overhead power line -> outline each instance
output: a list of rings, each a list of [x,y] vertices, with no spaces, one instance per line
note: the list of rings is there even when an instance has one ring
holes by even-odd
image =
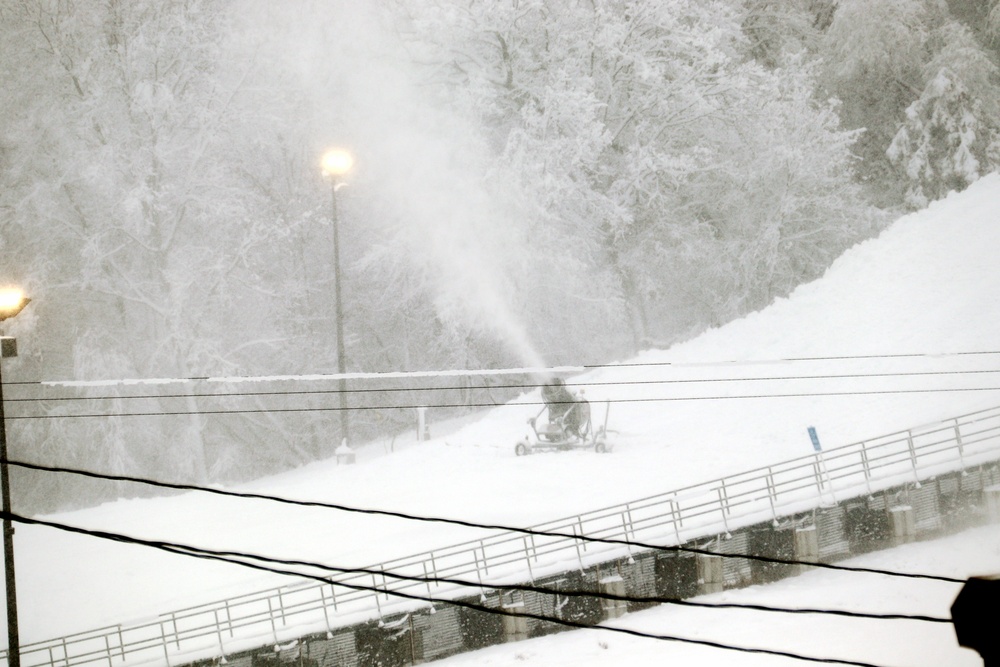
[[[770,655],[817,663],[847,665],[858,667],[882,667],[872,663],[835,658],[822,658],[773,649],[745,647],[707,640],[644,632],[618,626],[596,625],[546,615],[520,611],[516,612],[461,600],[446,599],[389,590],[385,588],[337,581],[325,576],[281,569],[265,563],[281,564],[294,566],[305,564],[295,561],[285,561],[251,554],[217,551],[183,544],[142,539],[104,531],[98,531],[24,517],[16,514],[3,512],[0,516],[7,516],[21,523],[38,525],[112,541],[145,546],[180,555],[234,564],[265,572],[315,580],[327,584],[334,584],[348,589],[392,595],[400,598],[432,604],[444,604],[496,615],[521,617],[581,629],[593,629],[651,639],[691,644],[732,651]],[[929,618],[925,619],[912,618],[908,620],[930,620],[934,622],[950,622],[946,619]],[[306,564],[310,567],[330,570],[334,568],[317,564]],[[567,591],[551,590],[546,593],[567,596]],[[483,588],[480,584],[474,583],[475,588]],[[501,587],[488,586],[495,590]]]
[[[196,410],[164,410],[140,412],[112,412],[69,414],[18,415],[5,417],[8,420],[48,420],[94,418],[158,417],[203,415],[307,413],[349,411],[405,410],[419,408],[437,409],[460,408],[494,408],[504,406],[542,406],[546,404],[540,400],[514,403],[480,402],[446,403],[416,403],[376,406],[337,406],[286,408],[263,408]],[[640,398],[603,399],[599,402],[623,404],[677,402],[805,398],[850,396],[862,396],[1000,391],[1000,386],[985,387],[871,390],[729,395],[650,397]]]
[[[800,565],[829,570],[941,581],[952,583],[964,583],[964,579],[935,575],[896,572],[872,568],[849,567],[826,563],[810,562],[749,554],[730,554],[692,547],[659,545],[631,540],[585,536],[577,534],[518,527],[500,524],[490,524],[459,519],[418,515],[390,510],[359,508],[341,504],[316,501],[306,501],[265,494],[231,491],[217,488],[169,482],[131,476],[118,475],[17,461],[8,461],[8,465],[38,471],[76,475],[103,480],[144,484],[156,487],[184,491],[195,491],[232,498],[261,500],[301,507],[322,508],[351,513],[389,517],[418,522],[447,524],[479,529],[545,537],[552,537],[619,546],[625,546],[664,552],[679,552],[728,558],[737,558],[781,565]]]
[[[7,381],[4,386],[39,385],[59,387],[78,387],[82,388],[108,386],[160,385],[195,382],[231,383],[246,382],[307,381],[323,381],[341,379],[385,379],[477,376],[481,377],[513,375],[546,375],[576,373],[602,369],[671,367],[682,368],[697,368],[718,366],[733,367],[737,366],[811,362],[905,359],[921,358],[928,359],[941,359],[1000,355],[1000,350],[994,351],[971,351],[931,353],[905,353],[811,356],[748,360],[633,362],[497,369],[457,369],[432,371],[356,372],[341,374],[293,374],[262,376],[195,376],[175,378],[146,378],[93,381],[60,380],[40,381]]]
[[[188,393],[107,394],[95,396],[39,396],[4,399],[9,403],[36,403],[70,401],[139,400],[206,398],[235,398],[289,396],[319,396],[345,394],[372,394],[459,391],[516,390],[533,390],[543,387],[544,383],[497,384],[395,387],[375,388],[371,387],[266,391],[243,391]],[[830,374],[708,378],[683,378],[648,380],[567,382],[569,388],[624,387],[658,385],[668,386],[697,384],[778,382],[855,379],[872,379],[1000,374],[1000,369],[974,369],[968,370]],[[405,407],[419,407],[415,404]]]

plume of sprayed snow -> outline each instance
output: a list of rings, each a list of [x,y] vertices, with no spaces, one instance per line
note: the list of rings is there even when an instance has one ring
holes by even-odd
[[[524,216],[515,213],[520,203],[498,194],[488,149],[478,123],[435,94],[389,20],[380,3],[358,0],[336,3],[296,0],[288,3],[257,5],[259,24],[266,25],[272,40],[277,25],[296,26],[283,32],[277,49],[308,96],[317,117],[314,137],[317,155],[327,144],[349,145],[357,160],[351,179],[352,207],[364,208],[369,225],[377,227],[396,249],[384,256],[395,262],[400,246],[414,269],[433,290],[438,317],[444,322],[459,322],[494,334],[529,367],[545,366],[512,304],[514,292],[510,279],[522,254],[517,248],[529,237],[523,232]]]

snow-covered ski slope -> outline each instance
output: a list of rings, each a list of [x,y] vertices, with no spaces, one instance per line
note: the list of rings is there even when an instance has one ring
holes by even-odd
[[[1000,175],[989,175],[965,191],[899,220],[879,237],[847,251],[823,277],[759,312],[664,351],[653,351],[572,377],[571,383],[585,385],[591,401],[612,400],[610,427],[617,431],[615,453],[568,452],[516,457],[513,446],[536,411],[537,391],[447,433],[432,424],[430,441],[411,443],[389,455],[381,444],[361,448],[356,466],[322,462],[244,487],[274,495],[484,522],[526,526],[636,499],[807,454],[813,450],[805,429],[815,426],[826,449],[1000,404],[1000,262]],[[288,583],[284,577],[31,526],[19,526],[15,540],[22,644],[116,624]],[[69,524],[152,539],[351,567],[361,567],[475,538],[481,532],[455,526],[413,524],[407,521],[190,493],[170,498],[122,501],[49,518]]]

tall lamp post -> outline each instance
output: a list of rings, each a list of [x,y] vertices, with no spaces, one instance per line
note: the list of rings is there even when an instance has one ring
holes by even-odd
[[[7,608],[8,648],[7,667],[20,667],[19,639],[15,579],[13,537],[13,525],[10,517],[11,505],[6,432],[3,407],[2,376],[2,363],[0,363],[0,498],[5,515],[2,522]],[[2,288],[0,292],[0,322],[17,315],[30,301],[19,288]],[[16,339],[0,336],[0,359],[16,356]]]
[[[333,230],[335,287],[335,319],[337,346],[337,359],[339,379],[340,412],[341,428],[343,440],[341,445],[349,450],[350,435],[349,426],[349,416],[346,406],[346,360],[343,327],[339,227],[337,196],[337,189],[342,183],[341,178],[349,172],[353,165],[353,158],[350,153],[342,149],[335,148],[327,151],[322,158],[322,173],[329,180],[331,187],[331,214]]]

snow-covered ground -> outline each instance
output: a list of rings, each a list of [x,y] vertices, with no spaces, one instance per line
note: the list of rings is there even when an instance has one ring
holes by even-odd
[[[536,410],[537,391],[446,433],[431,423],[432,440],[400,446],[390,455],[380,443],[360,449],[357,466],[321,462],[244,487],[281,496],[524,527],[811,453],[806,427],[815,425],[826,449],[1000,404],[1000,261],[1000,175],[992,175],[924,211],[900,219],[879,237],[849,250],[822,278],[763,310],[665,351],[653,351],[572,377],[592,401],[611,400],[610,427],[618,432],[612,455],[577,452],[515,457],[513,445]],[[21,639],[25,643],[137,619],[287,583],[286,578],[30,526],[19,526],[15,538]],[[169,498],[122,501],[50,518],[64,523],[141,537],[329,563],[344,567],[365,566],[474,538],[478,530],[283,506],[193,493]],[[806,577],[787,583],[789,592],[811,588]],[[1000,556],[994,547],[985,566],[1000,572]],[[913,570],[930,570],[947,564],[915,562]],[[655,611],[649,615],[651,625],[663,624]]]

